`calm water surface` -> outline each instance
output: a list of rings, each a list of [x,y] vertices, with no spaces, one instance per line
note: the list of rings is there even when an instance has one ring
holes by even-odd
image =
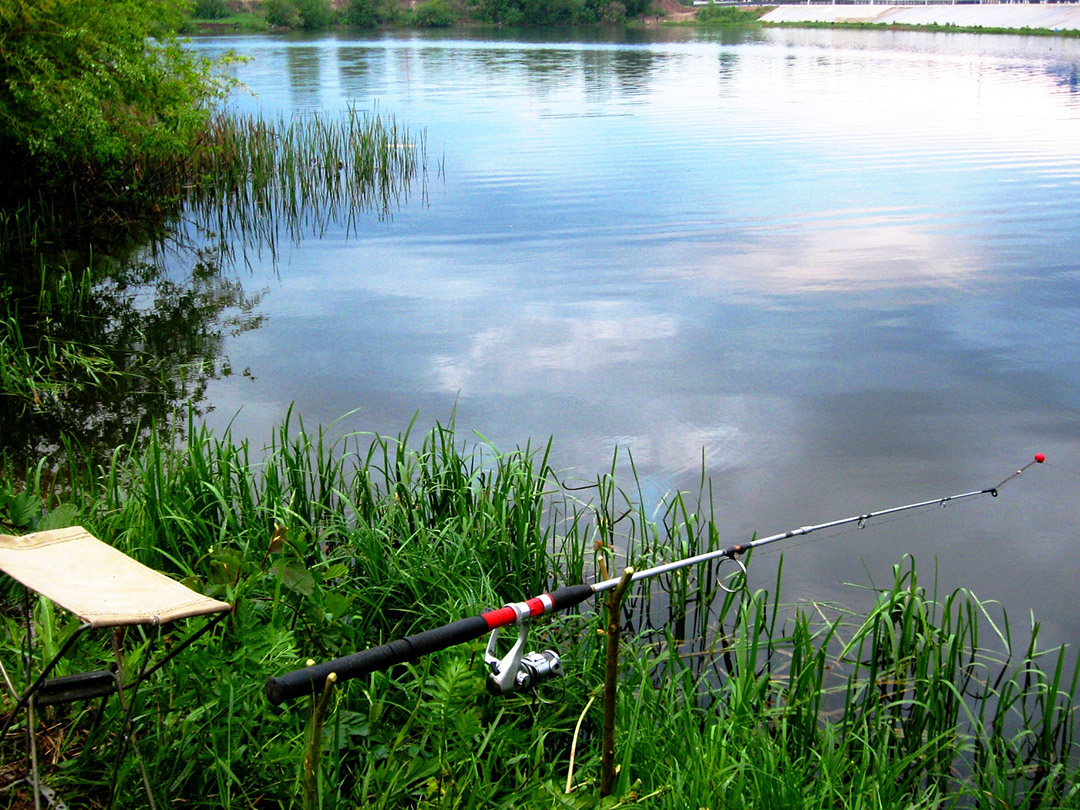
[[[964,586],[1008,606],[1017,626],[1034,610],[1049,643],[1079,638],[1080,475],[1080,41],[913,33],[770,30],[748,34],[680,32],[545,39],[407,35],[369,39],[276,37],[199,38],[194,46],[212,56],[231,48],[252,58],[234,71],[253,93],[233,100],[244,111],[336,114],[350,106],[386,113],[427,136],[429,177],[389,218],[372,217],[252,260],[239,274],[261,298],[262,327],[231,338],[225,349],[233,368],[251,371],[213,382],[211,423],[263,444],[293,401],[308,424],[343,418],[334,429],[399,433],[417,411],[421,428],[456,413],[460,432],[479,431],[502,447],[554,436],[555,462],[572,478],[594,479],[619,447],[632,452],[650,501],[673,489],[695,487],[701,468],[712,478],[716,510],[731,540],[995,484],[1041,450],[1049,461],[990,497],[792,549],[785,556],[785,586],[790,599],[858,599],[845,582],[884,582],[906,552],[915,555],[925,582],[937,574],[942,591]],[[754,585],[770,586],[770,555],[754,560]]]

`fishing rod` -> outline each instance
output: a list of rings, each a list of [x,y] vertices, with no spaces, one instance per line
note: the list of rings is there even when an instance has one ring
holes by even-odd
[[[311,665],[267,680],[263,691],[274,706],[295,698],[319,693],[332,673],[338,683],[415,660],[423,656],[490,634],[483,659],[489,668],[488,689],[494,694],[502,694],[530,688],[545,680],[562,674],[561,660],[553,650],[524,653],[531,621],[544,614],[565,610],[580,604],[595,595],[615,588],[622,578],[618,577],[589,584],[569,585],[527,600],[515,603],[324,663]],[[795,529],[636,571],[631,576],[631,582],[658,576],[711,560],[732,561],[740,568],[745,580],[746,568],[740,557],[755,548],[824,530],[851,524],[862,526],[872,519],[988,494],[996,498],[999,490],[1034,465],[1044,463],[1045,455],[1038,452],[1033,460],[1007,477],[996,486],[874,511]],[[496,645],[500,629],[514,625],[518,627],[518,637],[508,653],[501,658],[496,658]]]

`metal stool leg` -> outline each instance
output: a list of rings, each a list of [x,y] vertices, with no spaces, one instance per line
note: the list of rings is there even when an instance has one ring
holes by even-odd
[[[34,802],[34,810],[40,810],[40,786],[36,746],[36,736],[34,732],[34,720],[33,701],[31,700],[27,707],[27,733],[30,753],[31,769],[31,788],[33,792]]]
[[[114,655],[117,667],[118,689],[118,697],[123,715],[121,727],[121,737],[117,750],[107,810],[112,810],[118,791],[119,773],[126,750],[126,744],[129,740],[138,763],[143,784],[151,810],[156,810],[156,804],[144,760],[138,748],[137,741],[131,718],[135,705],[138,687],[146,676],[148,664],[155,644],[151,641],[144,655],[139,674],[131,684],[132,693],[125,702],[124,690],[128,685],[124,683],[123,659],[120,638],[122,631],[119,629],[111,635]]]

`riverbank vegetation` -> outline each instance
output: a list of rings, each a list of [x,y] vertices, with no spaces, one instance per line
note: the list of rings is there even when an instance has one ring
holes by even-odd
[[[391,118],[353,109],[341,122],[313,116],[303,121],[266,121],[222,112],[218,103],[231,86],[221,68],[183,48],[173,32],[181,22],[184,5],[176,0],[128,0],[121,4],[65,1],[43,4],[21,0],[0,10],[3,29],[0,68],[9,79],[0,88],[0,143],[8,158],[0,169],[0,260],[94,240],[96,227],[108,230],[108,242],[117,242],[117,227],[133,231],[131,242],[147,241],[187,204],[211,204],[221,210],[262,205],[278,215],[277,201],[286,211],[309,211],[316,196],[324,209],[345,200],[383,210],[419,170],[423,144]]]
[[[4,418],[4,449],[25,457],[49,457],[72,439],[92,453],[130,443],[181,403],[199,403],[208,380],[234,373],[221,349],[224,337],[258,326],[258,293],[247,294],[227,271],[247,251],[276,251],[279,240],[319,236],[330,223],[349,225],[361,214],[388,217],[426,177],[426,138],[376,110],[350,110],[339,118],[270,119],[225,113],[216,103],[229,85],[215,66],[185,50],[170,32],[184,6],[171,0],[134,0],[118,4],[69,0],[46,4],[21,0],[0,7],[0,66],[11,78],[0,86],[0,139],[8,158],[0,168],[0,401]],[[168,272],[169,263],[182,255],[189,269],[183,278]]]
[[[1080,806],[1075,739],[1076,667],[1058,651],[1038,649],[1038,625],[1017,632],[1000,610],[964,591],[940,595],[922,584],[911,561],[898,562],[894,580],[877,588],[872,608],[857,615],[835,604],[785,608],[778,579],[747,590],[725,594],[709,564],[636,585],[624,610],[614,795],[599,799],[602,657],[601,619],[590,603],[533,628],[532,645],[561,651],[567,675],[533,693],[494,697],[484,692],[483,638],[398,668],[338,685],[331,695],[317,756],[305,756],[309,701],[273,708],[261,694],[266,677],[436,626],[558,586],[593,578],[601,558],[611,572],[717,547],[722,541],[706,492],[677,495],[646,512],[633,481],[614,466],[593,480],[566,485],[549,465],[549,445],[501,451],[480,440],[468,445],[448,426],[394,439],[306,430],[295,416],[280,426],[264,450],[206,432],[191,415],[183,444],[154,438],[144,449],[119,448],[102,464],[90,464],[74,443],[56,467],[2,465],[0,523],[10,533],[77,523],[136,558],[234,606],[226,622],[140,689],[134,711],[138,745],[158,801],[195,808],[264,807],[921,807],[964,806],[1048,808]],[[39,756],[58,795],[95,808],[107,796],[116,706],[96,725],[91,709],[73,703],[40,711]],[[146,804],[134,753],[121,766],[117,807]],[[49,655],[67,624],[59,614],[40,609],[35,660]],[[21,632],[9,603],[0,614],[5,627],[0,656],[17,660]],[[21,728],[5,740],[0,779],[14,774],[25,753]],[[109,651],[86,644],[63,672],[104,667]],[[126,654],[134,665],[142,645],[131,636]],[[16,803],[27,800],[24,788],[8,788]]]
[[[173,0],[121,0],[109,3],[60,1],[47,3],[18,0],[0,5],[0,70],[6,78],[0,89],[0,146],[7,158],[0,170],[0,207],[9,210],[40,201],[84,209],[139,204],[147,211],[164,202],[156,186],[167,177],[178,160],[196,148],[211,116],[211,103],[225,92],[227,85],[208,62],[184,50],[172,34],[182,21],[183,5]]]
[[[188,33],[210,33],[235,31],[258,32],[300,30],[399,28],[430,28],[485,25],[512,26],[621,25],[655,24],[681,26],[757,26],[807,28],[876,29],[956,33],[1010,34],[1073,37],[1080,36],[1080,30],[1039,28],[1008,28],[946,24],[917,24],[807,21],[793,22],[761,22],[761,18],[775,7],[766,5],[743,6],[714,3],[698,6],[666,0],[419,0],[352,0],[331,4],[330,0],[270,0],[227,4],[225,0],[199,0],[183,28]]]
[[[717,547],[722,540],[706,489],[645,508],[635,480],[615,468],[571,486],[549,465],[549,445],[504,451],[437,425],[423,435],[339,437],[287,418],[264,447],[207,432],[197,411],[202,389],[215,376],[234,373],[220,349],[226,335],[257,326],[257,299],[223,273],[234,244],[273,250],[276,239],[318,234],[329,217],[386,216],[425,174],[424,139],[385,117],[357,111],[339,121],[243,119],[218,115],[213,104],[227,86],[209,63],[191,59],[170,34],[180,7],[164,0],[17,2],[1,7],[3,66],[12,78],[0,91],[6,203],[0,207],[0,396],[5,418],[0,464],[0,531],[15,534],[79,524],[130,556],[234,607],[224,623],[141,687],[131,709],[138,738],[112,777],[119,704],[46,706],[37,715],[39,761],[51,787],[74,806],[102,807],[115,781],[120,808],[144,806],[142,766],[159,803],[196,807],[593,807],[1078,806],[1074,657],[1038,647],[1038,625],[1016,631],[998,609],[963,591],[938,595],[905,560],[861,614],[837,605],[785,606],[778,580],[727,594],[708,564],[636,587],[621,618],[627,629],[616,726],[618,774],[612,799],[599,798],[601,622],[590,604],[535,627],[534,644],[562,651],[567,675],[534,693],[495,698],[483,690],[482,640],[334,688],[318,746],[309,742],[307,701],[273,708],[261,694],[266,677],[386,641],[629,564],[644,565]],[[25,686],[19,588],[0,577],[0,657],[16,691]],[[0,742],[0,793],[10,806],[28,806],[24,720]],[[45,602],[34,609],[33,663],[50,659],[73,622]],[[55,674],[107,668],[112,650],[86,642]],[[146,653],[141,630],[131,629],[124,649],[129,669]],[[196,258],[183,274],[170,274],[165,244]]]
[[[699,9],[694,18],[697,24],[708,26],[750,25],[759,24],[759,18],[769,11],[772,7],[744,7],[720,5],[710,2],[709,4]]]
[[[79,441],[91,454],[145,437],[151,421],[164,419],[179,404],[199,404],[209,380],[246,371],[232,368],[223,350],[224,338],[259,326],[259,292],[247,293],[229,270],[243,251],[276,251],[279,241],[317,237],[331,224],[347,227],[361,214],[389,217],[418,183],[422,194],[426,160],[426,140],[389,117],[353,110],[338,120],[315,116],[297,120],[217,116],[208,121],[198,149],[185,156],[156,186],[156,194],[175,195],[184,202],[184,217],[151,224],[114,222],[115,208],[84,210],[74,223],[66,210],[20,208],[0,216],[0,261],[6,269],[0,284],[0,398],[5,414],[4,448],[27,457],[53,455],[67,439]],[[191,264],[185,278],[168,272],[169,259],[181,255]]]
[[[200,0],[184,28],[188,32],[297,30],[321,30],[329,28],[348,28],[369,29],[379,27],[437,28],[460,25],[536,26],[593,25],[625,25],[647,17],[653,23],[668,16],[667,5],[649,0],[421,0],[415,3],[398,0],[352,0],[332,5],[329,0],[269,0],[230,7],[222,0]],[[728,24],[748,24],[754,22],[765,9],[745,10],[724,21]],[[694,19],[693,7],[685,6],[687,18]],[[718,17],[709,24],[722,24]]]

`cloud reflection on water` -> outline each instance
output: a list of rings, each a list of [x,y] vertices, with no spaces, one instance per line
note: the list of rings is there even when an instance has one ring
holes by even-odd
[[[695,483],[702,456],[733,537],[966,487],[1014,460],[1017,446],[1080,455],[1080,323],[1076,317],[1080,187],[1080,103],[1061,81],[1080,60],[1078,44],[1017,38],[776,31],[739,43],[684,33],[681,40],[638,44],[474,42],[418,37],[405,41],[296,40],[290,50],[317,49],[320,83],[307,94],[275,86],[284,57],[267,44],[250,67],[265,104],[375,105],[427,130],[431,155],[445,154],[445,171],[424,205],[408,205],[388,220],[297,247],[264,305],[268,326],[231,341],[234,363],[253,366],[259,381],[221,381],[211,392],[223,415],[247,408],[237,423],[256,436],[293,400],[309,422],[328,422],[361,407],[340,429],[400,431],[418,408],[425,422],[446,418],[456,403],[459,427],[477,429],[503,446],[553,435],[557,464],[587,478],[608,467],[615,445],[631,450],[652,496]],[[1079,520],[1072,496],[1039,498],[1048,520],[1031,530],[1022,504],[992,513],[971,512],[894,548],[858,547],[849,560],[807,554],[790,577],[794,587],[861,577],[864,558],[890,565],[904,549],[934,555],[945,538],[962,552],[942,565],[943,579],[1022,602],[1023,593],[1002,594],[995,567],[967,565],[982,544],[997,547],[1018,536],[1060,560],[1065,527]],[[1040,563],[1010,560],[1033,577]]]

